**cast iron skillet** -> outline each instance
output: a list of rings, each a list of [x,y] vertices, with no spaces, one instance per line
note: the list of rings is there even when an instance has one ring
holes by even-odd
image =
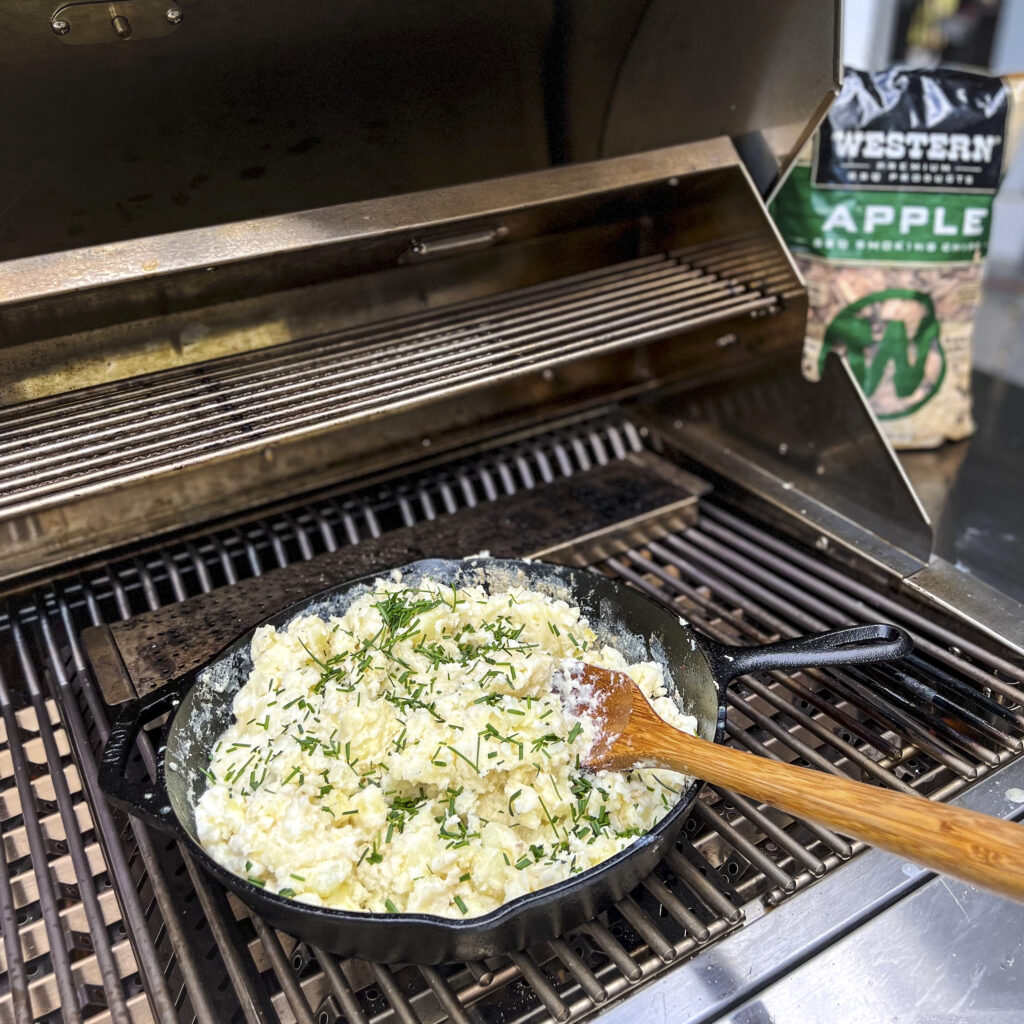
[[[233,718],[233,695],[247,681],[251,668],[251,629],[203,668],[123,707],[107,741],[100,768],[100,784],[114,804],[181,840],[200,864],[275,927],[333,953],[383,962],[437,963],[456,960],[477,960],[557,936],[593,917],[610,903],[625,896],[652,871],[676,836],[702,784],[694,779],[671,812],[650,832],[612,858],[594,868],[548,888],[518,898],[484,916],[458,920],[411,913],[385,915],[312,907],[263,890],[217,864],[197,843],[193,804],[205,787],[211,748]],[[907,655],[913,646],[907,634],[891,624],[863,625],[752,648],[723,647],[699,635],[666,610],[622,582],[588,572],[544,563],[482,559],[461,561],[427,560],[402,567],[403,581],[413,584],[425,576],[445,585],[499,587],[519,583],[578,605],[601,640],[614,640],[631,661],[655,660],[663,664],[674,698],[685,712],[697,716],[699,736],[721,743],[726,716],[725,687],[732,678],[753,671],[886,660]],[[339,615],[380,577],[379,573],[328,589],[275,615],[269,622],[279,628],[300,614]],[[156,781],[128,779],[127,760],[142,727],[171,711],[161,734]]]

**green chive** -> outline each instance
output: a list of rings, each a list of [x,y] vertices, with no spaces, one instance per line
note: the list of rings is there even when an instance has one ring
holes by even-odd
[[[457,756],[466,762],[479,775],[479,766],[451,745],[446,744],[444,745]]]

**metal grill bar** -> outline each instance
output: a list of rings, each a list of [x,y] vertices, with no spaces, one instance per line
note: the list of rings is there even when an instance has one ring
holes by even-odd
[[[779,636],[793,636],[803,631],[820,630],[853,621],[836,613],[816,599],[806,598],[827,617],[819,618],[802,611],[792,602],[804,600],[799,591],[784,580],[775,578],[753,566],[750,577],[745,576],[743,560],[724,545],[702,545],[700,531],[687,531],[686,538],[666,537],[667,547],[685,559],[679,564],[697,568],[698,573],[710,581],[719,575],[751,596],[747,598],[752,613],[756,614],[758,608],[766,607],[772,610],[775,621],[781,624]],[[837,688],[847,699],[869,705],[885,719],[896,722],[914,736],[916,742],[966,778],[975,777],[974,769],[934,735],[930,727],[936,716],[928,716],[925,723],[920,723],[887,700],[865,687],[847,669],[829,673]],[[879,609],[866,607],[860,617],[865,620],[885,615]],[[789,622],[775,617],[782,614]]]
[[[946,647],[954,647],[979,662],[1019,683],[1024,683],[1024,669],[967,640],[944,629],[921,614],[825,565],[820,564],[804,552],[790,549],[785,543],[721,508],[713,507],[707,510],[711,519],[732,530],[731,539],[737,548],[748,553],[758,549],[745,542],[749,539],[760,547],[762,561],[780,573],[799,582],[809,593],[829,593],[837,605],[851,614],[862,615],[866,611],[884,612],[914,631],[916,646],[961,674],[967,674],[1019,704],[1021,694],[1017,688],[985,674]],[[937,638],[945,647],[938,646],[928,636]],[[705,523],[709,533],[717,528]]]
[[[511,953],[511,959],[519,969],[522,975],[539,998],[552,1018],[556,1021],[563,1022],[569,1020],[571,1011],[538,967],[529,952]]]
[[[61,819],[65,824],[66,843],[75,871],[78,892],[86,912],[90,932],[103,930],[105,919],[99,903],[91,866],[86,853],[58,747],[32,660],[26,649],[23,633],[16,620],[12,624],[12,633],[26,687],[39,727],[39,734],[42,741]],[[129,1018],[121,985],[121,978],[111,948],[105,943],[90,944],[95,951],[108,1008],[115,1024],[128,1024]]]
[[[101,407],[103,399],[113,396],[123,398],[123,385],[118,382],[110,382],[69,394],[42,397],[27,405],[0,408],[0,424],[14,420],[20,421],[23,414],[38,414],[42,421],[49,422],[52,411],[72,412],[79,409]],[[571,290],[581,283],[599,285],[603,278],[617,279],[625,274],[642,275],[648,268],[666,264],[667,257],[663,253],[629,262],[529,286],[529,295],[541,300],[545,294],[556,295],[567,289]],[[469,300],[449,309],[454,325],[475,317],[481,309],[496,310],[520,307],[524,290]],[[139,396],[155,397],[163,393],[162,389],[175,386],[182,381],[193,382],[197,367],[190,365],[171,369],[139,382],[139,386],[146,389]],[[397,316],[389,322],[396,331],[422,327],[436,319],[437,310],[431,309]],[[227,372],[249,368],[252,352],[220,358],[207,364],[207,369]],[[340,331],[330,335],[331,339],[343,340],[373,336],[380,326],[371,324]],[[289,343],[288,352],[303,354],[324,342],[324,335]],[[273,359],[274,353],[269,351],[262,353]]]
[[[228,975],[241,998],[243,1011],[247,1020],[254,1024],[273,1019],[273,1010],[249,960],[245,957],[244,946],[235,916],[231,912],[223,890],[210,882],[206,876],[194,863],[184,846],[177,844],[178,850],[197,894],[212,932],[216,936]],[[149,738],[144,733],[139,737],[137,745],[150,775],[155,774],[155,758]],[[156,588],[147,570],[143,570],[144,589],[151,608],[158,607],[160,603]],[[181,601],[187,597],[187,590],[179,572],[168,572],[175,599]],[[112,582],[116,593],[120,585],[115,576]]]
[[[52,410],[35,413],[35,403],[24,406],[24,416],[7,415],[15,426],[7,436],[12,440],[28,436],[31,426],[60,424],[53,433],[58,437],[85,423],[111,424],[142,412],[150,422],[161,419],[152,415],[206,399],[206,384],[227,383],[249,387],[301,378],[299,367],[331,366],[342,356],[352,356],[361,363],[378,364],[367,354],[367,344],[383,345],[382,353],[407,357],[420,353],[438,339],[436,312],[390,321],[384,334],[378,324],[296,342],[267,350],[256,364],[250,355],[221,358],[205,365],[200,372],[196,367],[168,371],[155,378],[140,381],[130,393],[105,384],[106,394],[96,395],[93,389],[72,393],[60,404],[61,416],[55,419]],[[500,313],[501,329],[514,332],[537,322],[550,323],[549,310],[556,309],[562,319],[571,318],[577,309],[595,309],[594,301],[601,299],[601,308],[618,308],[631,298],[658,288],[668,281],[684,288],[713,287],[715,282],[699,281],[700,271],[681,269],[662,258],[654,269],[632,267],[617,274],[602,274],[585,289],[558,282],[556,288],[544,288],[534,300],[518,291],[518,302],[502,297],[446,313],[444,342],[477,341],[481,322],[488,323]],[[567,293],[573,301],[568,307],[562,298]],[[604,289],[616,286],[610,296]]]
[[[59,1002],[69,1024],[81,1021],[80,1004],[58,906],[59,898],[53,876],[49,869],[50,858],[45,844],[28,763],[20,737],[21,732],[5,675],[0,672],[0,711],[5,725],[14,778],[20,802],[20,808],[31,852],[31,862],[36,868],[37,894],[47,936],[49,957],[53,967]],[[37,720],[38,727],[42,727],[42,720]],[[77,828],[77,821],[71,826]]]
[[[159,467],[192,465],[214,449],[220,456],[281,440],[303,429],[339,423],[369,409],[378,410],[383,401],[393,408],[433,394],[438,388],[464,387],[491,377],[495,361],[453,350],[441,358],[421,360],[393,369],[401,375],[401,384],[391,375],[368,373],[360,376],[373,385],[354,385],[352,375],[324,374],[319,384],[300,383],[292,393],[279,388],[265,388],[256,403],[249,395],[230,396],[222,393],[206,396],[206,412],[196,410],[187,425],[187,440],[182,440],[185,424],[180,422],[152,431],[138,423],[107,444],[92,446],[80,438],[42,460],[16,454],[11,472],[0,472],[0,509],[11,514],[28,509],[26,503],[69,490],[77,496],[100,490],[105,483],[138,479]],[[541,342],[518,345],[514,355],[502,361],[501,373],[540,368],[550,358],[560,361],[586,348],[601,352],[621,340],[645,340],[691,328],[715,318],[713,314],[738,313],[772,307],[773,299],[741,300],[701,304],[700,316],[679,319],[674,310],[686,311],[697,303],[659,304],[660,316],[649,316],[653,310],[635,310],[619,322],[563,332],[552,328],[549,355],[541,351]],[[75,455],[74,471],[68,472],[68,459]],[[639,336],[634,324],[642,320],[645,325]],[[56,468],[31,471],[44,464],[54,464]],[[91,455],[96,451],[107,451],[106,455]]]
[[[66,715],[80,765],[85,766],[84,776],[93,786],[92,808],[106,838],[104,847],[130,927],[129,931],[146,977],[146,989],[160,1020],[172,1021],[178,1018],[168,993],[164,975],[145,922],[133,879],[110,815],[109,805],[95,787],[96,767],[85,724],[78,711],[78,702],[70,681],[63,673],[60,659],[52,656],[54,649],[47,619],[41,613],[40,620],[64,696],[61,702],[62,712]],[[192,939],[187,936],[147,829],[135,822],[134,830],[137,847],[162,915],[162,927],[166,930],[185,980],[197,1018],[202,1023],[218,1021],[222,1018],[210,1002],[208,986],[204,983],[204,972],[195,955]],[[69,603],[62,594],[54,593],[76,670],[80,678],[87,672],[72,619]],[[81,689],[101,741],[105,740],[109,730],[107,715],[93,685]],[[131,613],[122,587],[116,585],[115,592],[122,618]],[[88,590],[87,605],[94,623],[100,621],[97,601]],[[205,879],[199,879],[199,884],[205,887]]]
[[[338,1001],[349,1024],[368,1024],[367,1018],[353,992],[337,960],[327,953],[316,949],[315,954],[318,962],[330,982],[331,990]]]
[[[221,1016],[210,1003],[208,987],[204,983],[204,968],[200,965],[193,946],[194,940],[186,935],[146,826],[133,822],[135,841],[160,904],[166,928],[198,1019],[203,1022],[219,1021]],[[244,1007],[253,1013],[266,1002],[262,990],[253,985],[242,958],[231,955],[230,936],[221,908],[205,877],[186,860],[189,875],[214,934],[218,936],[228,975],[239,980],[237,986],[246,997]],[[83,688],[101,740],[110,732],[109,720],[94,687],[88,685]],[[162,1020],[175,1021],[176,1015],[168,1000],[162,997],[160,981],[154,980],[152,988],[146,986]],[[130,894],[135,888],[131,875],[115,860],[113,864],[120,892]],[[112,582],[117,606],[123,618],[131,613],[125,590],[115,577]],[[87,739],[80,735],[81,747],[87,774],[94,779],[98,770]],[[67,631],[83,680],[87,675],[81,650],[78,646],[77,629]],[[95,623],[100,621],[96,599],[87,591],[89,598],[86,602]],[[71,614],[67,601],[60,601],[62,621],[70,622]],[[111,811],[98,792],[92,806],[98,811],[100,804],[107,815]],[[143,743],[141,750],[144,757],[153,765],[153,750]],[[65,701],[65,706],[72,710],[76,703],[74,698]],[[85,728],[79,718],[76,731]],[[266,1019],[264,1015],[257,1014],[252,1020]],[[146,588],[156,601],[156,592]],[[220,904],[227,905],[220,895]]]
[[[425,967],[421,966],[418,969],[431,988],[449,1019],[456,1024],[470,1024],[470,1019],[466,1014],[456,995],[438,970],[432,967]]]
[[[835,730],[822,725],[809,715],[802,723],[821,740],[831,746],[865,771],[884,783],[906,792],[912,792],[911,788],[886,772],[874,761],[836,734]],[[703,597],[700,603],[702,612],[712,612],[712,619],[702,615],[695,618],[702,630],[714,639],[727,643],[736,642],[764,643],[770,640],[772,636],[752,628],[733,615],[730,623],[736,630],[731,633],[714,625],[715,603]],[[859,723],[804,687],[789,674],[774,670],[768,675],[802,699],[815,697],[815,701],[807,700],[838,724],[857,727]],[[755,677],[745,676],[742,681],[746,687],[779,710],[788,711],[791,703],[758,682]],[[610,561],[616,572],[648,592],[653,589],[637,574],[618,561]],[[645,571],[655,570],[656,566],[641,555],[633,553],[629,559]],[[894,757],[899,757],[899,750],[888,742],[869,734],[864,738],[873,745],[884,743]],[[651,543],[651,550],[671,559],[670,555],[662,545]],[[820,758],[817,766],[827,771],[836,771],[833,765]],[[744,703],[730,693],[729,698],[735,707],[744,710]],[[693,588],[678,586],[684,594],[698,594]],[[659,578],[674,579],[662,570],[657,570]],[[820,680],[826,678],[819,672],[815,677]],[[660,591],[654,589],[655,596],[660,596]],[[725,618],[729,613],[724,612],[721,617]]]

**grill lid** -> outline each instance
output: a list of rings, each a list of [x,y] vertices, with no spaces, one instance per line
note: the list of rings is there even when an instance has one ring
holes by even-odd
[[[8,0],[0,16],[0,109],[11,144],[0,150],[0,194],[5,196],[0,260],[431,189],[723,136],[735,138],[762,192],[772,187],[837,88],[837,4],[811,0],[732,0],[727,4],[682,4],[674,0],[608,0],[583,4],[534,0],[493,6],[472,0],[409,3],[404,0],[361,0],[309,4],[120,0],[115,28],[107,2],[40,4],[28,0]]]

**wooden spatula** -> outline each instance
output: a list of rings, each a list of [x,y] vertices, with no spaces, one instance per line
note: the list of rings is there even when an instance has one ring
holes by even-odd
[[[573,691],[572,710],[591,716],[599,726],[599,736],[588,757],[587,767],[623,771],[636,767],[660,767],[697,777],[899,855],[921,865],[1020,901],[1024,899],[1024,826],[974,812],[753,755],[685,734],[663,721],[628,674],[578,662],[568,673]]]

